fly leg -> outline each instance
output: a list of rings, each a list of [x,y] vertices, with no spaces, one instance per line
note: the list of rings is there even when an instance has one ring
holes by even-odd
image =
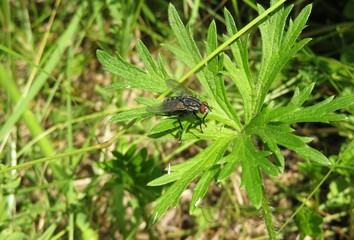
[[[207,126],[205,123],[205,118],[207,117],[208,113],[206,113],[202,119],[202,122],[205,126],[206,128]]]
[[[178,122],[179,124],[181,129],[181,133],[178,140],[181,144],[182,140],[183,130],[183,127],[180,120],[181,115],[178,115],[177,120],[178,118]]]
[[[194,111],[193,114],[195,117],[199,122],[201,132],[204,133],[202,129],[202,123],[206,126],[204,122],[204,120],[205,116],[202,120]]]
[[[183,127],[181,123],[180,118],[182,116],[178,116],[177,120],[178,118],[178,122],[179,124],[181,129],[183,130]]]

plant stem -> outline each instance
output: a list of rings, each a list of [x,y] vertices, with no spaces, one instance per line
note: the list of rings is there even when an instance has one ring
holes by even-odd
[[[262,191],[263,189],[262,210],[262,216],[263,214],[265,224],[269,235],[269,239],[277,239],[276,237],[276,233],[272,219],[271,209],[270,208],[266,194],[264,186],[263,185]]]
[[[237,33],[232,36],[226,41],[222,44],[210,54],[201,61],[194,67],[179,79],[178,81],[181,82],[185,81],[187,78],[196,72],[202,67],[210,60],[217,55],[236,40],[238,38],[243,34],[245,33],[254,26],[258,24],[259,22],[265,18],[271,13],[274,11],[286,1],[287,0],[280,0],[261,14],[248,24],[237,32]]]

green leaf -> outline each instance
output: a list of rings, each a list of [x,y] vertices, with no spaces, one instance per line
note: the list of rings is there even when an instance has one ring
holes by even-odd
[[[222,114],[231,121],[236,122],[238,126],[242,126],[235,111],[226,94],[225,85],[223,76],[219,73],[223,70],[224,60],[224,55],[221,53],[220,57],[216,56],[208,62],[207,69],[209,71],[204,71],[209,87],[219,107],[222,109],[221,114]],[[209,27],[208,32],[208,36],[206,44],[207,53],[209,54],[213,52],[218,46],[217,39],[217,34],[215,22],[212,22]]]
[[[256,95],[257,103],[254,109],[254,112],[259,112],[263,106],[265,98],[276,77],[285,65],[310,39],[304,39],[297,43],[295,43],[305,25],[311,11],[311,5],[309,5],[302,10],[294,21],[290,21],[289,26],[285,32],[287,18],[292,8],[292,5],[286,8],[281,8],[259,26],[262,37],[262,59],[260,72],[258,78],[256,90]],[[259,5],[260,13],[265,10]]]
[[[163,59],[160,53],[159,53],[157,58],[159,70],[162,75],[163,75],[163,79],[169,79],[171,78],[167,72],[165,68],[165,62],[164,64]]]
[[[301,107],[303,104],[309,97],[312,91],[314,86],[315,86],[315,83],[312,83],[300,92],[299,88],[297,86],[295,89],[294,94],[289,104],[287,105],[297,107]]]
[[[137,103],[142,104],[147,106],[151,106],[157,104],[158,104],[161,102],[157,100],[158,99],[143,97],[137,97],[134,99]]]
[[[241,186],[245,187],[245,189],[252,205],[258,208],[261,206],[262,192],[262,181],[259,169],[257,165],[257,160],[252,156],[254,152],[254,148],[253,143],[246,137],[242,137],[242,149],[240,152],[240,154],[242,169]],[[251,147],[250,150],[246,149],[247,146]]]
[[[215,21],[212,21],[208,29],[206,45],[206,51],[208,55],[212,53],[218,46],[217,35],[217,31]],[[219,69],[217,58],[218,57],[215,57],[209,61],[207,67],[210,71],[214,73],[218,73]],[[214,89],[215,91],[215,87],[211,89]]]
[[[242,97],[243,102],[244,106],[245,116],[245,122],[247,123],[251,120],[252,114],[252,108],[254,101],[252,92],[254,92],[254,81],[251,72],[249,64],[248,53],[248,36],[243,40],[237,39],[234,43],[229,46],[231,50],[235,64],[233,64],[230,58],[225,55],[224,65],[226,70],[225,74],[231,77]],[[229,11],[226,9],[224,10],[226,29],[227,27],[228,36],[224,36],[225,41],[232,36],[237,33],[237,29],[233,18]]]
[[[167,73],[165,72],[163,68],[159,68],[155,63],[148,50],[144,44],[139,40],[137,43],[137,48],[140,59],[143,61],[144,65],[146,68],[148,73],[149,73],[151,81],[153,78],[153,81],[158,83],[162,83],[167,79],[170,79],[169,75],[167,78],[166,77]]]
[[[202,58],[193,38],[189,26],[185,28],[175,8],[172,4],[170,4],[168,10],[168,15],[169,23],[181,48],[182,52],[185,53],[184,62],[189,66],[193,66],[200,62]]]
[[[295,221],[301,233],[301,239],[302,239],[306,236],[316,237],[320,236],[321,233],[322,235],[322,228],[321,224],[323,223],[323,218],[318,214],[307,208],[303,208],[296,216]]]
[[[218,159],[222,157],[231,139],[222,137],[217,139],[209,146],[204,150],[194,157],[194,164],[187,168],[182,169],[183,173],[180,178],[169,187],[165,194],[156,200],[156,207],[153,212],[150,222],[150,225],[155,223],[166,211],[171,205],[175,206],[177,204],[180,197],[182,193],[194,179],[200,175],[204,171],[210,168]]]
[[[197,208],[199,205],[201,200],[203,199],[207,192],[208,188],[210,185],[212,181],[219,171],[219,167],[215,166],[207,170],[202,176],[194,189],[192,199],[190,206],[189,212],[192,213],[194,212],[195,208]]]
[[[193,69],[202,59],[200,52],[193,38],[189,25],[185,27],[180,19],[176,10],[171,3],[168,8],[169,18],[169,22],[178,44],[177,46],[167,45],[169,44],[163,45],[172,52],[173,52],[176,57],[184,63],[190,68]],[[213,81],[212,74],[210,76],[210,71],[206,68],[204,68],[199,71],[195,73],[198,79],[201,83],[204,88],[205,88],[207,95],[212,95],[211,86],[208,84]]]
[[[299,147],[288,148],[296,152],[298,154],[305,159],[313,162],[318,164],[327,166],[331,165],[331,163],[328,159],[327,157],[317,150],[308,146],[309,145],[304,144],[303,146]]]
[[[8,182],[4,184],[2,184],[2,188],[5,189],[7,190],[5,191],[11,192],[15,190],[17,189],[15,188],[18,188],[21,182],[21,178],[19,177],[18,177],[14,179],[10,178]]]
[[[81,238],[83,239],[87,239],[94,240],[99,239],[98,234],[95,230],[96,229],[91,228],[89,219],[86,215],[85,213],[78,213],[76,217],[76,221],[75,222],[78,228],[81,232]]]
[[[245,112],[247,115],[245,121],[249,122],[251,117],[251,114],[252,104],[253,101],[251,91],[252,93],[252,88],[246,75],[243,69],[238,68],[233,64],[231,60],[228,56],[224,55],[224,64],[226,71],[222,73],[229,76],[232,79],[241,95]]]
[[[183,173],[184,172],[177,172],[173,173],[171,172],[170,174],[166,174],[156,179],[155,179],[147,184],[147,186],[160,186],[165,185],[169,183],[174,182],[180,179]]]
[[[254,85],[254,81],[252,77],[248,56],[248,44],[249,36],[247,35],[244,39],[240,39],[240,38],[236,40],[230,45],[230,49],[237,68],[239,69],[243,69],[244,73],[244,78],[248,81],[247,85],[252,86]],[[225,8],[224,12],[226,29],[227,29],[228,36],[224,36],[225,41],[226,40],[237,33],[237,30],[236,25],[231,13]]]
[[[178,138],[179,134],[182,134],[178,131],[176,130],[180,129],[180,127],[178,122],[176,118],[169,118],[162,120],[159,124],[155,125],[151,130],[148,136],[152,138],[163,138],[161,137],[168,138]]]
[[[354,103],[354,95],[348,95],[346,96],[339,97],[333,100],[334,97],[330,97],[326,99],[321,102],[309,107],[301,108],[296,108],[296,109],[292,106],[282,107],[273,111],[267,116],[267,121],[277,121],[289,124],[303,122],[322,122],[327,123],[331,121],[338,121],[346,119],[346,115],[340,114],[330,113],[336,110],[350,106]]]
[[[245,135],[240,135],[237,142],[240,146],[238,152],[238,158],[240,158],[242,166],[242,181],[241,186],[244,186],[252,204],[257,208],[261,207],[262,193],[262,181],[259,169],[260,168],[268,174],[275,176],[279,175],[278,174],[278,169],[265,157],[270,153],[264,152],[260,152],[257,150],[249,136]]]
[[[235,169],[237,165],[241,160],[240,156],[240,152],[242,149],[241,138],[236,138],[235,140],[233,149],[231,153],[225,157],[224,156],[223,161],[226,161],[226,163],[224,167],[221,170],[218,176],[217,181],[217,182],[221,182],[222,181],[231,175],[231,174]]]
[[[276,166],[277,166],[279,172],[282,173],[283,173],[285,165],[285,161],[284,157],[275,140],[274,137],[269,136],[268,138],[264,139],[262,139],[266,146],[272,152],[274,161]]]
[[[111,118],[109,121],[110,121],[110,123],[122,122],[129,121],[136,118],[140,119],[140,120],[145,118],[153,116],[153,114],[147,112],[146,109],[147,108],[137,108],[130,110],[119,113]]]
[[[263,141],[272,143],[274,146],[274,142],[279,145],[283,146],[294,151],[302,157],[307,160],[323,165],[331,165],[330,161],[321,153],[305,144],[309,139],[307,138],[302,138],[291,133],[291,128],[284,126],[259,126],[259,127],[248,129],[249,133],[255,134],[260,137]]]
[[[291,48],[291,46],[295,44],[296,40],[301,33],[306,24],[307,21],[311,12],[312,6],[313,5],[308,5],[304,8],[303,8],[299,14],[293,22],[290,18],[289,25],[289,26],[286,32],[286,34],[282,43],[282,45],[288,47],[286,50]]]
[[[169,167],[169,174],[166,174],[156,179],[155,179],[147,184],[149,186],[158,186],[170,183],[171,182],[178,180],[182,175],[183,173],[187,171],[191,168],[194,167],[195,164],[197,164],[198,158],[194,157],[195,158],[189,159],[190,160],[184,162],[177,165],[173,165]]]
[[[121,77],[126,81],[124,84],[119,84],[115,85],[115,89],[119,86],[127,88],[136,88],[141,89],[155,93],[159,94],[163,92],[166,88],[164,81],[161,81],[161,77],[157,79],[135,66],[122,59],[122,58],[118,53],[116,57],[113,57],[106,53],[98,49],[96,53],[99,61],[104,67],[108,71]],[[143,47],[140,45],[141,54],[147,58],[145,54],[147,53],[142,50]],[[149,60],[145,59],[147,63],[151,63]]]

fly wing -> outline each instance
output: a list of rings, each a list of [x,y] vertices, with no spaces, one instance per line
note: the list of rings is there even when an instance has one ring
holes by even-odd
[[[167,79],[169,80],[166,80],[166,84],[172,91],[174,93],[178,95],[193,95],[190,90],[179,82],[175,80],[171,79]]]
[[[161,102],[160,104],[152,105],[153,106],[148,106],[146,109],[147,112],[157,114],[162,114],[163,112],[163,106],[161,105],[163,105]]]
[[[173,98],[168,98],[164,100],[165,101],[160,104],[159,104],[147,107],[147,112],[163,115],[179,115],[187,110],[186,106],[184,105],[183,101],[180,100],[179,97],[175,97]]]

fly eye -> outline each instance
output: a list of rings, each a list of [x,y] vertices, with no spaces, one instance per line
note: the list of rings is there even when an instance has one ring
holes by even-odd
[[[200,113],[205,114],[205,113],[207,110],[206,106],[204,105],[205,104],[201,105],[199,109]]]
[[[200,113],[205,114],[207,114],[209,112],[209,108],[207,102],[203,102],[203,103],[200,107],[199,109]]]

